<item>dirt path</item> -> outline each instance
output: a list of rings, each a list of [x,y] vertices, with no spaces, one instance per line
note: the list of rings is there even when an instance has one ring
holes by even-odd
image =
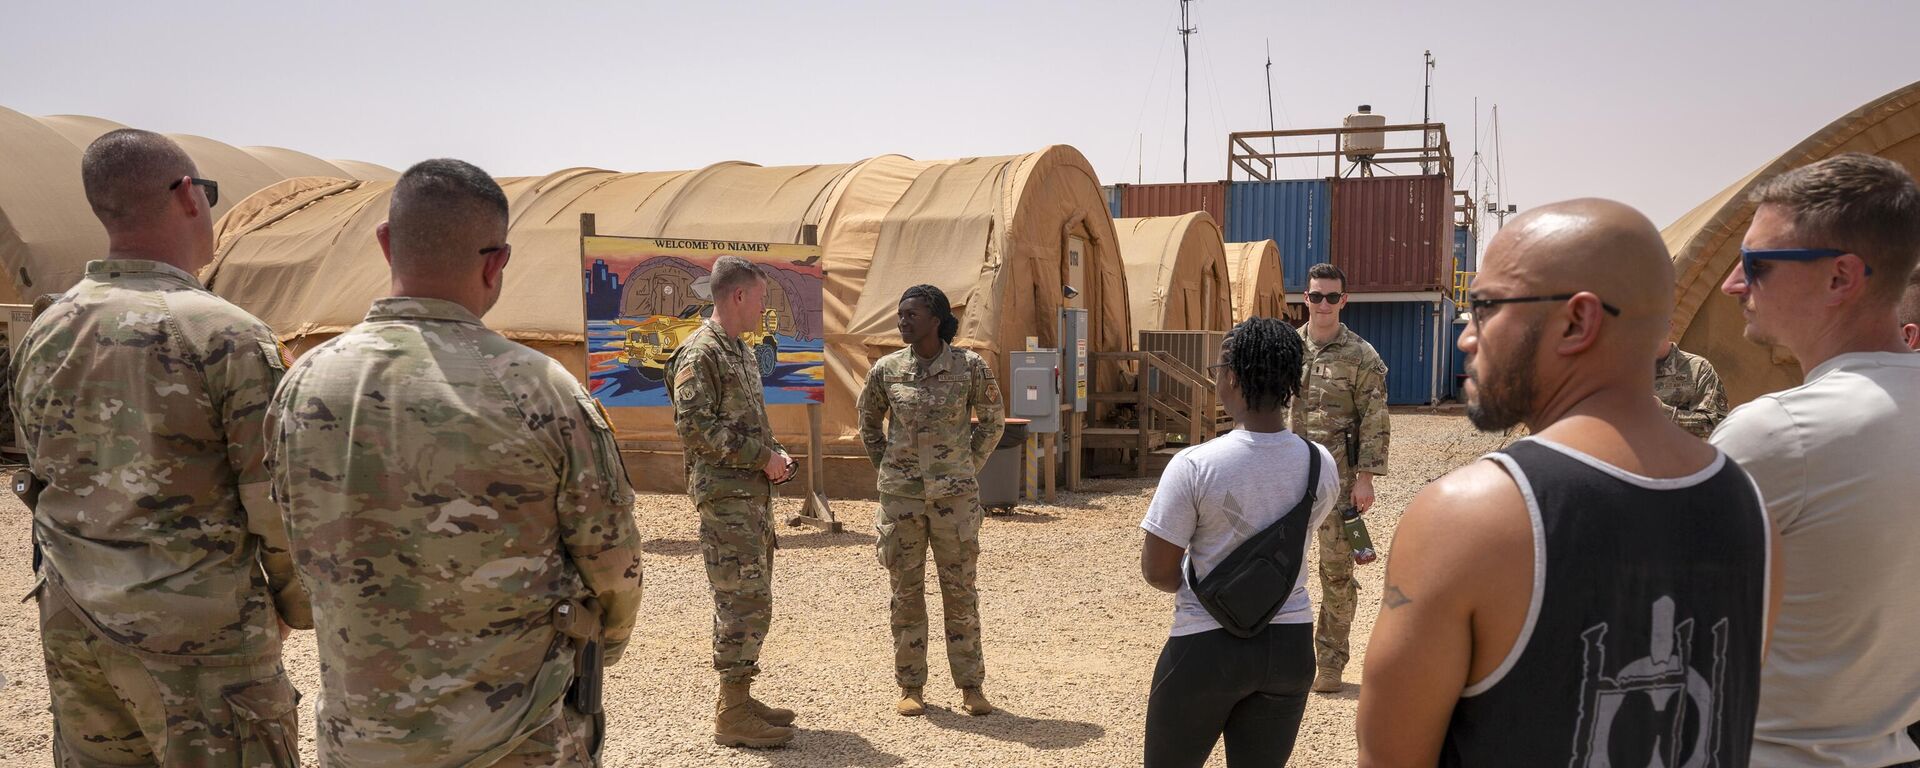
[[[709,665],[711,606],[690,505],[683,496],[645,496],[635,505],[646,548],[647,591],[638,639],[606,683],[609,726],[606,766],[1109,766],[1139,764],[1148,680],[1170,621],[1171,598],[1148,587],[1138,576],[1139,522],[1152,491],[1149,481],[1091,482],[1084,492],[986,523],[979,574],[990,695],[1004,712],[980,719],[960,715],[940,649],[930,653],[929,715],[911,720],[894,714],[885,575],[873,557],[872,503],[842,502],[835,505],[850,531],[838,535],[788,528],[777,556],[775,622],[763,655],[764,673],[756,694],[800,712],[801,733],[788,749],[760,752],[717,749],[709,740],[715,681]],[[28,515],[12,495],[0,493],[0,672],[9,680],[0,694],[0,766],[48,766],[50,723],[34,605],[15,602],[29,587]],[[1379,504],[1368,518],[1377,545],[1385,553],[1401,510],[1422,484],[1500,444],[1500,438],[1476,435],[1459,416],[1395,414],[1391,474],[1378,483]],[[1357,569],[1362,599],[1353,627],[1354,661],[1344,693],[1311,698],[1293,765],[1346,766],[1355,763],[1353,721],[1360,675],[1383,574],[1383,562]],[[296,633],[287,650],[287,667],[310,704],[318,683],[313,634]],[[313,760],[310,710],[303,706],[303,753]],[[938,590],[930,574],[930,610],[938,623]],[[798,508],[793,501],[780,501],[780,513]]]

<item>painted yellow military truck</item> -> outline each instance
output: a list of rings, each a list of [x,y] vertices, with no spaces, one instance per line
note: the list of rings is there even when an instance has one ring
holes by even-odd
[[[657,381],[664,378],[666,364],[675,352],[712,314],[714,304],[704,303],[687,307],[677,316],[655,315],[628,328],[616,361],[633,369],[646,379]],[[739,338],[755,352],[760,374],[764,378],[772,374],[778,362],[778,341],[776,333],[780,319],[776,310],[767,308],[763,313],[761,326],[742,334]]]

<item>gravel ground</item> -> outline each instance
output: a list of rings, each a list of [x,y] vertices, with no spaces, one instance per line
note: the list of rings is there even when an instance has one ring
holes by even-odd
[[[979,718],[965,716],[946,675],[943,651],[931,651],[927,717],[903,719],[894,714],[885,578],[873,554],[873,502],[837,502],[835,508],[849,531],[835,535],[809,529],[786,529],[776,561],[776,614],[756,695],[800,712],[799,733],[791,747],[765,752],[715,748],[709,738],[716,681],[709,664],[711,600],[703,572],[691,505],[681,496],[642,496],[635,507],[645,544],[647,592],[637,639],[606,682],[609,731],[604,760],[607,766],[1107,766],[1139,764],[1149,677],[1170,620],[1170,597],[1152,590],[1138,577],[1139,521],[1153,490],[1148,480],[1101,480],[1049,504],[990,519],[984,529],[979,581],[989,675],[986,690],[1003,712]],[[0,672],[8,679],[0,698],[0,765],[49,766],[50,718],[34,606],[16,602],[29,588],[28,512],[9,494],[0,494]],[[1391,474],[1377,483],[1378,503],[1368,518],[1377,547],[1386,552],[1401,511],[1421,485],[1503,442],[1498,436],[1479,436],[1457,415],[1396,413]],[[1353,725],[1360,675],[1385,561],[1358,569],[1362,600],[1353,627],[1354,658],[1345,692],[1312,697],[1292,764],[1310,766],[1352,765],[1356,760]],[[289,643],[286,663],[295,685],[312,696],[318,686],[313,634],[301,631]],[[303,754],[311,765],[314,746],[308,710],[303,712]],[[929,609],[938,624],[939,596],[930,573]],[[776,513],[797,511],[797,502],[781,500]]]

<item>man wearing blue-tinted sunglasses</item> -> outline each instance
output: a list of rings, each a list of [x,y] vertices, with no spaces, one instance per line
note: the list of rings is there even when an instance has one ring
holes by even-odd
[[[1920,478],[1910,465],[1920,448],[1920,357],[1910,352],[1899,332],[1894,309],[1920,256],[1920,188],[1900,165],[1882,158],[1848,153],[1762,181],[1751,195],[1757,209],[1742,246],[1742,261],[1721,286],[1743,309],[1747,339],[1786,348],[1798,359],[1807,383],[1758,398],[1732,411],[1711,441],[1749,470],[1780,533],[1778,552],[1787,588],[1763,671],[1752,763],[1771,766],[1920,766],[1920,751],[1907,727],[1920,719],[1920,656],[1913,643],[1920,634],[1920,515],[1914,513]]]

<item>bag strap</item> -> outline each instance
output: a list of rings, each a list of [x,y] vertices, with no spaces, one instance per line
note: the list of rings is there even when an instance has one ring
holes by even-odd
[[[1317,491],[1321,467],[1320,454],[1315,444],[1305,438],[1300,437],[1307,450],[1309,461],[1307,481],[1303,495],[1290,512],[1273,526],[1285,526],[1284,530],[1292,535],[1286,538],[1297,541],[1304,541],[1307,534],[1307,526],[1317,499]],[[1191,554],[1188,554],[1185,565],[1186,584],[1190,590],[1201,581],[1193,565]],[[1304,567],[1304,556],[1295,560],[1296,568],[1290,576],[1289,582],[1298,580],[1299,569]],[[1244,548],[1247,543],[1262,537],[1270,530],[1271,526],[1255,534],[1239,546]],[[1240,552],[1238,547],[1221,562],[1221,566]]]

